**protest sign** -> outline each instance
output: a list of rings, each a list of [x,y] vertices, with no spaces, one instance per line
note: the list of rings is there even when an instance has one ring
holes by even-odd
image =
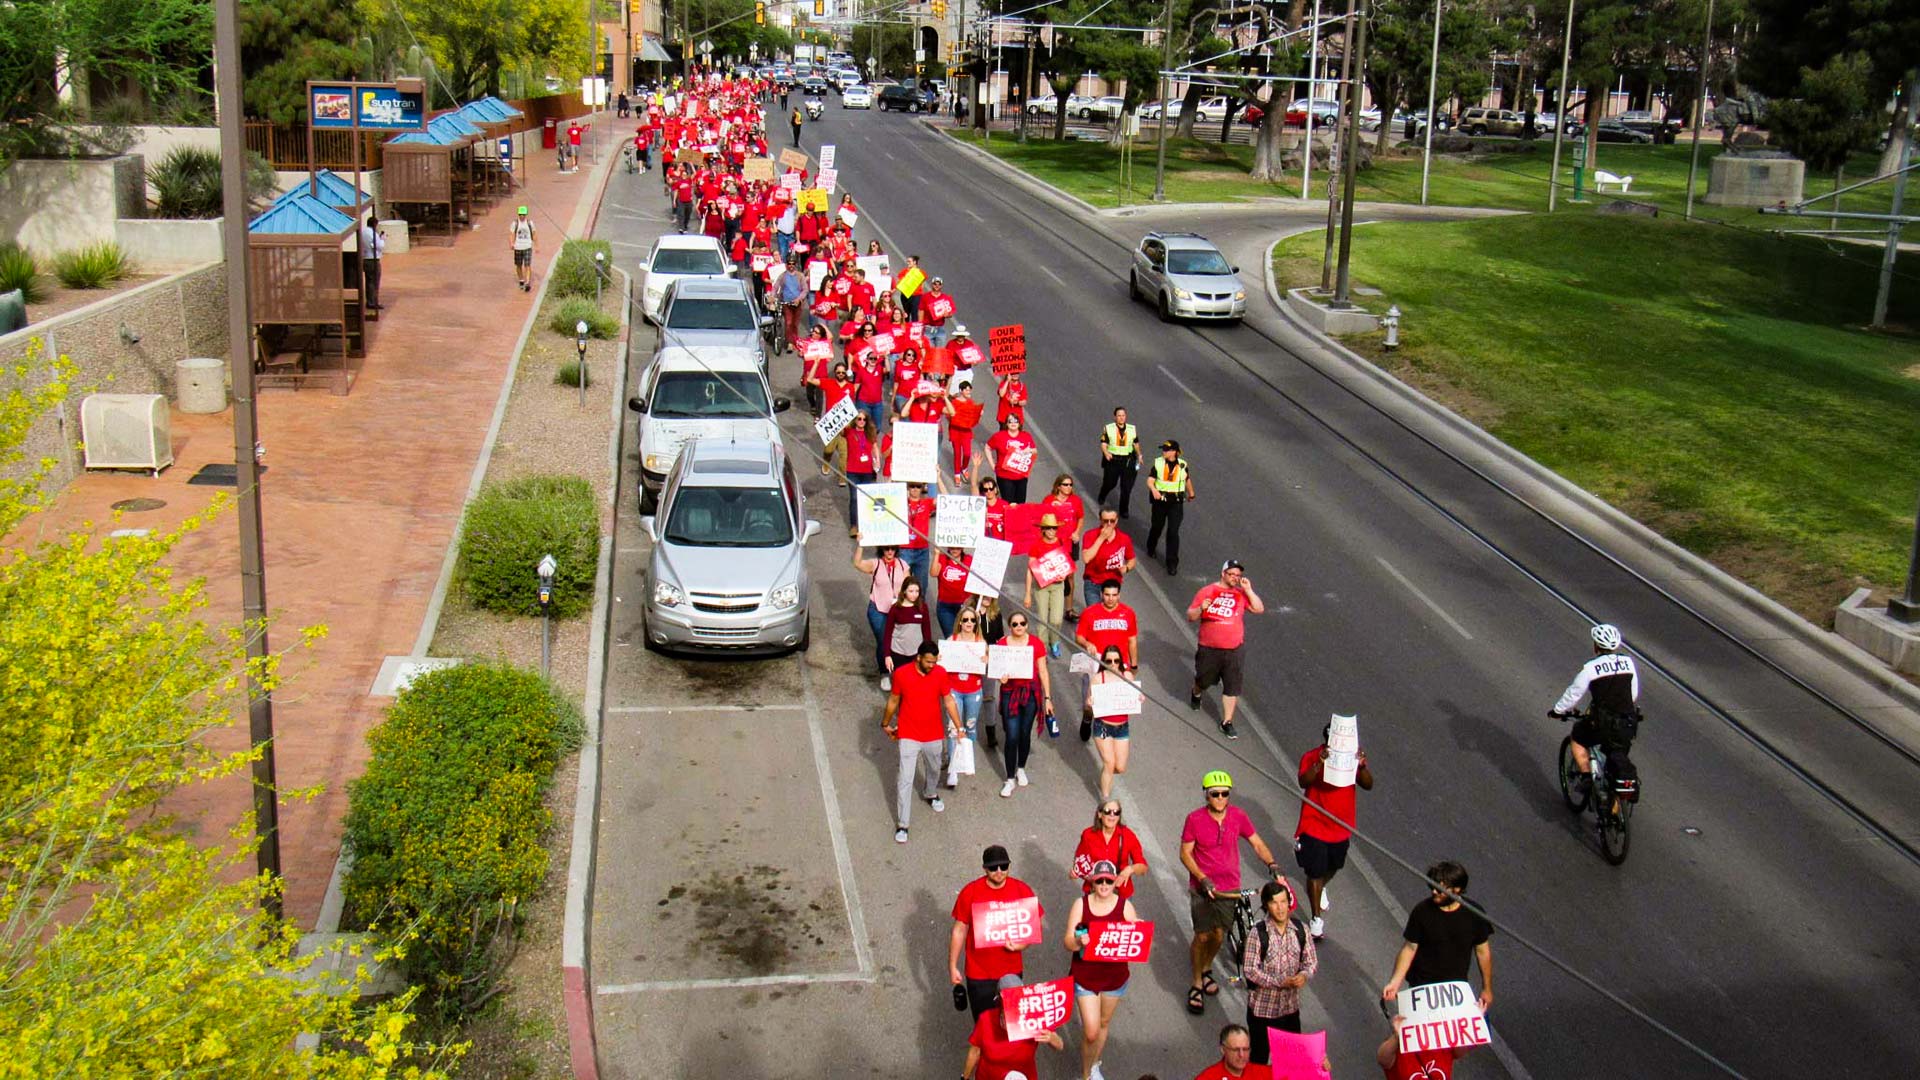
[[[1332,715],[1328,741],[1329,755],[1323,768],[1323,782],[1332,787],[1349,787],[1354,785],[1357,773],[1359,741],[1357,734],[1357,716]]]
[[[1065,1024],[1071,1011],[1074,998],[1073,980],[1069,977],[1022,987],[1008,988],[1002,992],[1003,1013],[1009,1041],[1031,1040]]]
[[[841,220],[848,228],[852,228],[856,226],[858,217],[857,211],[853,208],[848,206],[843,206],[839,212],[839,216]]]
[[[907,520],[907,496],[904,483],[882,483],[858,484],[857,523],[860,545],[868,547],[890,545],[899,546],[910,542],[910,532]]]
[[[824,212],[828,209],[829,199],[828,192],[819,188],[801,189],[798,194],[798,205],[801,212]]]
[[[1144,920],[1132,922],[1109,922],[1102,924],[1100,933],[1091,937],[1084,950],[1085,959],[1099,961],[1143,963],[1148,961],[1153,939],[1153,922]]]
[[[858,412],[857,406],[850,395],[842,399],[824,413],[816,423],[816,428],[823,445],[832,443],[847,427]]]
[[[1024,373],[1027,367],[1027,349],[1023,323],[989,328],[989,347],[993,373],[997,378],[1016,373]]]
[[[830,195],[837,187],[837,170],[831,167],[823,166],[818,175],[816,182],[819,188]]]
[[[900,275],[897,288],[903,297],[911,297],[917,292],[926,279],[924,272],[919,267],[911,267]]]
[[[1010,900],[988,900],[974,903],[971,908],[972,945],[976,948],[988,948],[1012,945],[1029,945],[1039,942],[1041,934],[1041,910],[1037,897],[1028,897]]]
[[[775,257],[769,254],[754,254],[751,258],[751,265],[754,272],[759,273],[763,272],[774,263]]]
[[[1026,680],[1034,678],[1033,649],[1026,645],[1004,645],[994,644],[989,647],[987,676],[994,679]]]
[[[875,334],[870,340],[872,348],[877,352],[883,355],[890,355],[896,352],[895,337],[891,331]]]
[[[788,173],[781,176],[779,183],[780,188],[789,192],[798,192],[801,188],[803,181],[800,175],[796,173]]]
[[[1397,1032],[1401,1053],[1417,1053],[1430,1050],[1490,1044],[1490,1034],[1472,988],[1465,980],[1404,987],[1397,993],[1398,1014],[1406,1019]]]
[[[883,294],[891,288],[890,263],[886,255],[868,255],[856,257],[856,266],[865,272],[867,282],[873,285],[876,294]],[[848,212],[843,209],[843,217]]]
[[[1324,1080],[1331,1075],[1327,1068],[1326,1031],[1298,1034],[1276,1029],[1269,1029],[1270,1066],[1274,1077],[1300,1078],[1298,1080]]]
[[[776,173],[773,160],[766,158],[757,157],[746,160],[743,165],[743,178],[750,181],[774,181]]]
[[[808,167],[809,161],[808,155],[802,151],[790,148],[782,151],[779,156],[779,163],[783,170],[788,169],[804,171]]]
[[[1006,539],[1012,544],[1014,554],[1028,554],[1039,539],[1038,520],[1048,512],[1040,502],[1011,504],[1006,507],[1004,516]],[[1015,453],[1032,454],[1032,448],[1024,448]]]
[[[891,429],[893,441],[889,473],[889,479],[900,481],[914,481],[932,485],[937,483],[939,470],[938,455],[939,424],[895,420]]]
[[[1101,666],[1099,659],[1091,653],[1083,652],[1075,652],[1069,658],[1069,674],[1090,674],[1100,670]]]
[[[1122,679],[1092,684],[1090,689],[1091,705],[1094,715],[1098,717],[1141,715],[1143,700],[1142,692],[1134,685]]]
[[[938,644],[940,665],[951,674],[985,674],[988,643],[947,640],[941,640]]]
[[[1009,560],[1012,554],[1012,545],[1004,540],[983,536],[976,545],[965,589],[970,594],[992,597],[999,596]]]
[[[826,361],[831,362],[833,358],[833,344],[830,340],[822,339],[804,339],[802,353],[804,359],[810,361]]]
[[[1033,561],[1030,570],[1036,584],[1043,588],[1065,580],[1072,574],[1072,561],[1065,550],[1055,548]]]
[[[809,290],[818,292],[831,269],[831,265],[824,261],[810,261],[807,265],[809,285]]]
[[[674,163],[677,168],[681,164],[690,164],[696,166],[702,165],[706,159],[706,153],[697,149],[681,149],[675,154]]]
[[[941,494],[936,497],[936,511],[932,541],[937,547],[970,549],[976,547],[984,536],[987,502],[984,496],[956,495]]]
[[[825,144],[820,147],[819,158],[820,166],[823,173],[828,170],[835,169],[837,157],[837,146],[833,144]]]

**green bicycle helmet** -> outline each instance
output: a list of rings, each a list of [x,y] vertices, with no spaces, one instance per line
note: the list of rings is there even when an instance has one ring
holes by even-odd
[[[1233,785],[1232,776],[1223,770],[1213,770],[1205,774],[1202,779],[1202,788],[1224,788],[1231,789]]]

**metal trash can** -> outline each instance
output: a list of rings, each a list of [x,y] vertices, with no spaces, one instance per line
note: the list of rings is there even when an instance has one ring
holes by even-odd
[[[228,404],[226,380],[226,361],[217,358],[191,357],[179,361],[176,366],[176,404],[183,413],[196,414],[212,414],[224,411]]]

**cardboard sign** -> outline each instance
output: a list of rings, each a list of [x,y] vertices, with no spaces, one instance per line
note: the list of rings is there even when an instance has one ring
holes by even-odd
[[[1012,545],[1004,540],[983,536],[975,546],[965,590],[969,594],[991,597],[999,597],[1008,564],[1012,554]]]
[[[1068,554],[1063,550],[1056,548],[1030,563],[1030,571],[1036,584],[1043,588],[1063,581],[1072,574],[1072,563]]]
[[[1008,645],[992,644],[988,651],[988,677],[1000,680],[1029,680],[1035,678],[1033,649],[1026,645]]]
[[[851,395],[844,397],[824,413],[816,423],[816,428],[823,445],[831,443],[847,428],[858,413],[857,406]]]
[[[816,181],[819,188],[830,194],[837,188],[837,170],[823,165],[819,173]],[[823,206],[823,211],[827,208]]]
[[[789,148],[781,151],[778,161],[783,170],[798,170],[803,171],[808,167],[810,159],[806,153],[797,149]]]
[[[984,675],[986,671],[987,653],[987,642],[968,642],[949,640],[943,640],[938,643],[940,665],[950,673]]]
[[[774,181],[776,174],[774,163],[771,159],[757,157],[747,159],[743,165],[743,178],[750,181]]]
[[[905,484],[881,482],[857,485],[857,523],[859,544],[864,547],[903,546],[909,542],[911,537],[907,519],[908,510]]]
[[[994,376],[1001,377],[1016,373],[1024,373],[1027,367],[1027,350],[1023,324],[1008,325],[989,329],[989,348]]]
[[[1328,743],[1329,755],[1323,767],[1323,782],[1332,787],[1349,787],[1354,785],[1357,773],[1359,742],[1357,734],[1357,716],[1332,715]]]
[[[888,478],[897,481],[915,481],[931,485],[937,483],[939,470],[938,455],[939,424],[896,420],[892,426],[892,454]]]
[[[801,176],[796,173],[786,173],[779,178],[779,188],[788,192],[798,192],[801,188],[803,182]]]
[[[903,297],[912,297],[926,280],[926,275],[919,267],[911,267],[900,276],[898,283],[898,290]]]
[[[1325,1031],[1301,1034],[1269,1029],[1270,1063],[1274,1077],[1299,1078],[1303,1080],[1325,1080],[1330,1074],[1326,1067],[1327,1060]]]
[[[807,266],[809,289],[816,292],[820,290],[821,286],[831,269],[831,265],[823,261],[810,261]]]
[[[1073,1008],[1074,992],[1073,982],[1070,977],[1002,991],[1002,1005],[1009,1041],[1031,1040],[1065,1024]]]
[[[971,910],[972,945],[976,948],[987,948],[1035,944],[1041,939],[1041,911],[1037,897],[1030,896],[1021,899],[980,901],[973,904]]]
[[[696,149],[681,149],[676,154],[674,160],[676,166],[683,163],[699,166],[705,163],[706,153]]]
[[[1091,674],[1101,670],[1102,666],[1099,659],[1093,654],[1085,652],[1075,652],[1069,658],[1069,665],[1068,669],[1070,674]]]
[[[1099,933],[1091,937],[1083,951],[1084,959],[1098,961],[1143,963],[1148,961],[1152,945],[1154,924],[1150,921],[1141,920],[1134,922],[1110,922],[1102,925]]]
[[[829,197],[828,191],[819,188],[801,189],[797,194],[798,205],[801,212],[824,212],[828,209]]]
[[[1093,683],[1090,688],[1091,708],[1096,717],[1141,715],[1143,705],[1143,693],[1135,686],[1122,678],[1110,681]]]
[[[834,169],[837,158],[837,144],[826,144],[821,146],[819,156],[820,165],[823,172]]]
[[[1406,1019],[1397,1032],[1401,1053],[1418,1053],[1423,1051],[1490,1044],[1490,1034],[1471,986],[1464,980],[1402,988],[1396,998],[1399,1015]]]
[[[839,212],[839,216],[841,220],[848,228],[852,228],[857,225],[858,215],[855,209],[844,205]]]
[[[754,272],[762,273],[775,263],[774,255],[762,253],[751,255],[751,265]]]
[[[985,536],[987,500],[982,496],[940,494],[936,498],[936,512],[932,541],[937,547],[969,549],[975,548]]]

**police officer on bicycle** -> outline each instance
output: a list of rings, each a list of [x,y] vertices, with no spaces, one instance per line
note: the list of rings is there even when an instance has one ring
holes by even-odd
[[[1591,702],[1586,714],[1577,719],[1571,733],[1571,752],[1579,775],[1585,783],[1591,777],[1590,747],[1600,744],[1612,755],[1617,749],[1624,767],[1625,754],[1637,732],[1640,715],[1636,702],[1641,688],[1634,658],[1621,652],[1623,640],[1620,630],[1608,623],[1591,627],[1594,656],[1585,663],[1548,714],[1564,722],[1585,698]]]

